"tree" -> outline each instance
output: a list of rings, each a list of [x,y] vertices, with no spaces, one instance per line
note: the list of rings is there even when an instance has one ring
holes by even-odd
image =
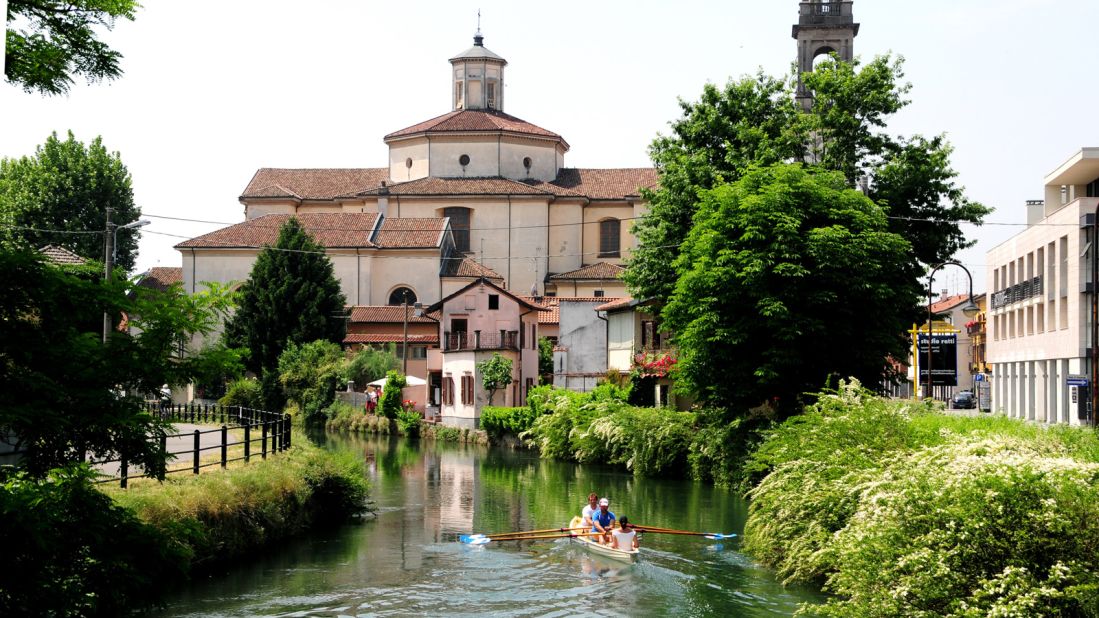
[[[163,384],[180,385],[216,374],[232,373],[243,351],[216,346],[202,350],[190,350],[181,358],[176,358],[179,342],[212,332],[231,303],[220,290],[191,296],[175,286],[164,292],[134,285],[125,279],[106,283],[96,265],[62,268],[45,263],[37,251],[0,249],[0,362],[0,388],[4,394],[4,405],[0,407],[0,436],[14,436],[18,449],[25,452],[25,467],[38,477],[51,469],[84,459],[86,452],[104,460],[125,454],[130,462],[157,476],[164,474],[165,460],[156,437],[166,435],[166,425],[144,409],[142,393],[158,392]],[[131,329],[113,333],[106,344],[101,341],[104,310],[116,316],[127,314]]]
[[[489,405],[492,405],[495,392],[512,384],[512,360],[502,356],[498,353],[494,353],[492,357],[476,364],[476,370],[481,375],[483,388],[489,393]]]
[[[538,371],[541,376],[552,376],[554,369],[553,350],[554,346],[552,341],[546,337],[541,337],[539,340],[539,352]]]
[[[388,419],[393,420],[398,418],[403,410],[402,390],[407,384],[406,378],[396,370],[392,370],[387,373],[385,382],[379,402],[378,407],[382,416]]]
[[[63,246],[85,258],[102,261],[104,257],[104,237],[107,209],[111,209],[111,220],[117,224],[129,223],[140,218],[140,209],[134,204],[131,175],[117,152],[108,152],[99,136],[86,146],[70,132],[63,142],[54,132],[33,156],[0,160],[0,222],[18,228],[8,230],[10,240],[36,249],[48,244]],[[119,230],[116,265],[128,271],[133,268],[137,249],[137,230]],[[71,233],[61,234],[50,230],[63,230]]]
[[[909,255],[913,264],[925,266],[945,260],[960,249],[971,245],[961,230],[960,223],[979,223],[991,210],[966,198],[949,163],[951,148],[943,137],[893,137],[883,131],[890,117],[909,103],[905,98],[910,86],[903,82],[903,60],[881,56],[864,65],[825,60],[803,76],[804,84],[814,92],[815,102],[809,113],[801,110],[794,101],[796,78],[780,80],[761,74],[730,83],[722,90],[706,84],[699,102],[681,102],[683,117],[672,123],[672,135],[657,137],[649,152],[662,177],[659,189],[647,193],[651,213],[634,226],[640,245],[631,258],[624,277],[634,297],[666,300],[671,294],[676,275],[672,266],[693,224],[700,192],[739,180],[750,168],[797,160],[820,168],[842,172],[849,188],[865,184],[867,195],[887,210],[890,229],[906,237],[912,245]]]
[[[849,188],[842,173],[796,164],[777,164],[747,171],[740,180],[702,193],[698,212],[675,265],[679,280],[662,314],[678,345],[677,388],[739,411],[768,400],[790,411],[803,393],[818,390],[830,376],[856,376],[868,383],[878,383],[883,377],[884,360],[889,353],[902,357],[906,346],[903,333],[910,322],[910,309],[923,294],[910,254],[910,243],[890,229],[884,210],[858,191]]]
[[[354,382],[357,388],[365,388],[368,383],[385,377],[388,371],[400,369],[401,363],[395,352],[395,344],[390,343],[383,349],[366,348],[360,351],[348,361],[344,369],[343,376],[344,381]]]
[[[119,62],[123,56],[97,38],[96,27],[112,30],[118,17],[133,21],[139,5],[133,0],[7,0],[6,35],[5,74],[8,81],[31,93],[36,91],[44,95],[66,94],[73,83],[73,75],[84,76],[90,84],[104,79],[113,80],[123,74]]]
[[[278,366],[279,381],[287,398],[298,405],[305,423],[314,423],[324,418],[324,411],[335,401],[335,389],[340,378],[344,357],[339,345],[325,340],[320,340],[300,345],[290,343],[279,357]]]
[[[282,228],[274,246],[263,249],[258,256],[248,279],[239,290],[239,308],[226,327],[226,338],[231,344],[249,348],[248,368],[257,374],[277,368],[279,357],[287,346],[321,340],[341,343],[345,333],[345,298],[334,275],[331,261],[295,218],[291,218]]]

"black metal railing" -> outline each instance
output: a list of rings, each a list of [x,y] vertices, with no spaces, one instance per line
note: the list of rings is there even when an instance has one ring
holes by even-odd
[[[993,293],[991,297],[991,309],[998,309],[1004,306],[1025,300],[1033,297],[1040,296],[1043,292],[1043,279],[1040,275],[1035,277],[1021,282]]]
[[[519,350],[519,331],[507,331],[487,332],[475,331],[470,333],[462,332],[444,332],[443,351],[482,350]]]
[[[287,450],[291,445],[291,415],[234,406],[183,404],[165,405],[154,403],[148,405],[149,411],[163,420],[193,423],[221,423],[220,427],[164,436],[160,438],[160,448],[169,460],[190,458],[190,466],[167,469],[166,473],[190,472],[196,475],[204,468],[216,466],[225,468],[229,463],[239,461],[250,462],[256,455],[265,460],[267,455]],[[129,478],[150,476],[144,470],[131,471],[127,459],[123,454],[121,458],[91,461],[92,465],[101,468],[118,463],[118,474],[106,474],[97,483],[119,482],[122,488],[127,488]],[[242,454],[229,458],[229,448],[242,446]],[[230,429],[243,431],[240,439],[235,439],[230,434]],[[186,447],[169,450],[169,440]],[[203,461],[203,456],[214,451],[220,455]],[[216,440],[203,442],[203,436],[216,435]],[[253,453],[254,446],[259,453]]]

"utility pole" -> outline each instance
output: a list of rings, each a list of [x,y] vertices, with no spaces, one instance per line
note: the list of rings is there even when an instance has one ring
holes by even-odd
[[[111,217],[112,209],[108,207],[106,211],[105,246],[105,265],[104,280],[109,284],[111,280],[113,264],[113,238]],[[110,333],[112,320],[109,312],[105,308],[103,316],[103,325],[102,342],[106,344]]]

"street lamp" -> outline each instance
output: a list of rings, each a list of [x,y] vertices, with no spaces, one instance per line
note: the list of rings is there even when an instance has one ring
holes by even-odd
[[[112,278],[112,272],[117,256],[117,234],[119,230],[140,228],[148,225],[152,222],[148,220],[138,220],[122,225],[118,225],[114,224],[109,221],[109,210],[108,213],[105,259],[105,268],[104,279],[108,284]],[[104,311],[103,332],[102,342],[106,343],[112,328],[112,321],[108,311]]]
[[[927,368],[927,391],[925,395],[933,398],[932,365],[933,321],[932,303],[933,285],[933,280],[936,273],[947,265],[954,265],[959,267],[966,272],[969,281],[969,287],[968,302],[962,310],[967,317],[973,317],[979,314],[980,310],[973,300],[973,280],[970,272],[961,262],[949,261],[939,264],[933,268],[929,277],[928,288],[928,311]]]

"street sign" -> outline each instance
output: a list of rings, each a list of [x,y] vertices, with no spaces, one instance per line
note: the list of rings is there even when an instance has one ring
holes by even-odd
[[[1079,375],[1069,375],[1066,379],[1066,385],[1071,386],[1089,386],[1089,381],[1088,377]]]

